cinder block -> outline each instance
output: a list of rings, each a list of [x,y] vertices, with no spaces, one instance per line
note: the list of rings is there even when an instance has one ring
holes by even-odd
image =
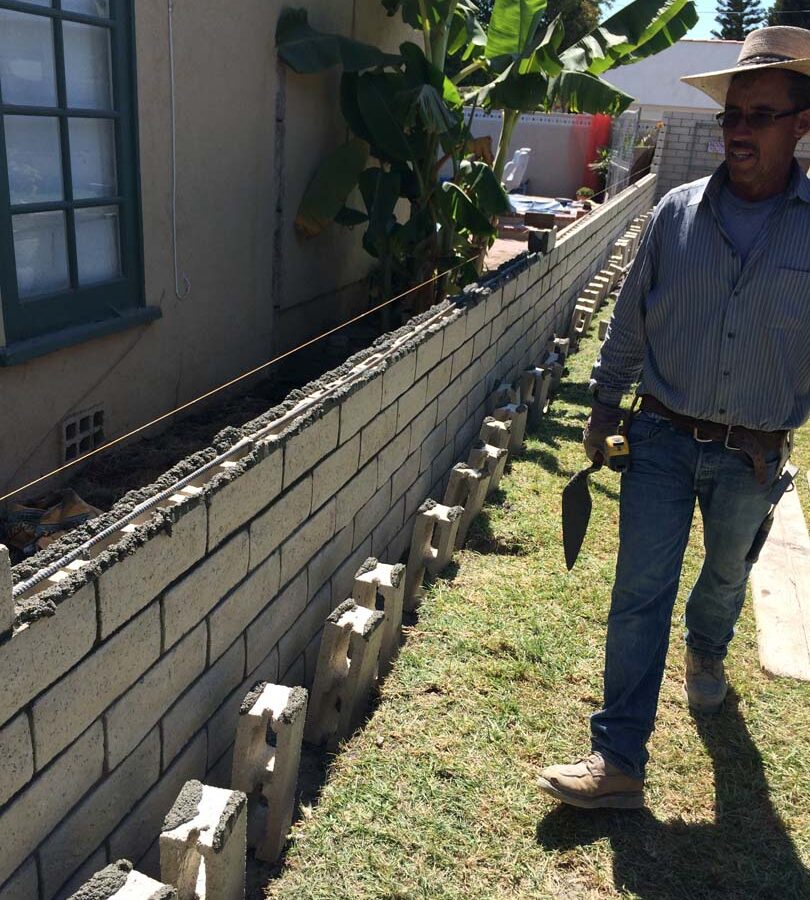
[[[422,410],[416,418],[412,421],[410,431],[410,440],[407,448],[407,452],[399,456],[400,461],[406,456],[412,453],[420,447],[422,443],[436,426],[437,418],[438,403],[434,400],[427,407]],[[382,460],[382,452],[380,457]]]
[[[416,513],[419,507],[424,501],[429,491],[432,480],[432,465],[423,472],[422,472],[417,480],[407,491],[405,497],[405,518],[406,520]]]
[[[435,575],[445,568],[452,558],[457,532],[463,512],[463,507],[448,507],[428,498],[420,507],[415,521],[410,553],[408,557],[405,593],[405,608],[410,611],[416,608],[421,600],[420,589],[425,570]]]
[[[400,396],[397,402],[397,424],[396,429],[398,433],[405,429],[408,425],[426,407],[426,401],[428,378],[422,378]]]
[[[336,608],[326,621],[321,641],[317,669],[312,690],[304,738],[313,745],[327,744],[328,749],[335,749],[340,740],[349,736],[359,725],[367,709],[380,651],[382,633],[383,613],[359,607],[353,600],[347,600]]]
[[[201,622],[196,629],[169,651],[118,700],[105,714],[107,741],[107,764],[111,771],[133,750],[176,700],[205,669],[207,648],[207,632],[205,623]]]
[[[451,379],[452,363],[452,358],[447,358],[442,360],[440,364],[429,373],[426,397],[426,403],[430,403],[444,390]]]
[[[162,757],[164,767],[177,756],[192,736],[203,727],[225,698],[243,680],[245,663],[245,642],[241,638],[180,697],[162,720]]]
[[[0,729],[0,779],[0,807],[32,778],[34,772],[33,749],[31,734],[27,716],[23,712]]]
[[[44,896],[51,897],[107,837],[136,803],[158,781],[160,766],[160,739],[156,728],[149,735],[123,763],[103,780],[59,825],[46,840],[39,851],[41,880]]]
[[[128,860],[119,860],[100,871],[76,892],[70,896],[67,900],[176,900],[177,893],[174,887],[158,882],[135,870]]]
[[[361,387],[344,398],[340,405],[340,443],[345,443],[380,412],[382,397],[382,375],[376,375]]]
[[[307,571],[299,574],[260,615],[247,629],[247,671],[251,672],[263,661],[285,633],[302,613],[306,606],[308,597]]]
[[[0,640],[10,635],[13,627],[15,612],[10,557],[6,545],[0,544]]]
[[[495,386],[488,399],[488,407],[490,412],[500,406],[511,403],[516,404],[521,403],[521,392],[519,383],[501,382]]]
[[[288,687],[260,682],[244,697],[237,728],[231,784],[236,789],[245,793],[249,798],[248,847],[255,847],[257,858],[273,864],[281,855],[292,820],[296,786],[307,706],[307,691],[301,687]]]
[[[271,554],[309,517],[312,507],[312,477],[308,476],[287,491],[265,512],[256,518],[250,525],[250,552],[251,566],[255,566]]]
[[[108,865],[109,859],[106,847],[103,843],[99,848],[88,857],[75,871],[54,896],[54,900],[62,900],[66,897],[70,898],[73,893],[78,890],[95,874]],[[43,897],[48,899],[48,894],[43,892]]]
[[[407,459],[409,455],[410,437],[411,429],[406,429],[399,434],[385,447],[381,450],[377,458],[377,488],[379,488],[393,476],[402,464],[403,460]],[[435,402],[432,406],[434,418],[436,413],[436,407]]]
[[[35,620],[22,626],[11,637],[0,643],[0,723],[7,721],[34,697],[58,679],[89,652],[96,638],[97,626],[95,584],[88,584],[64,600],[57,606],[54,616]]]
[[[430,471],[431,475],[431,486],[439,482],[445,482],[445,484],[454,460],[454,447],[451,442],[441,451],[434,460]],[[441,492],[443,494],[443,486]]]
[[[281,547],[281,584],[286,583],[298,574],[335,534],[336,528],[336,500],[332,499],[304,524]]]
[[[279,645],[279,669],[285,672],[304,651],[306,647],[315,635],[322,629],[324,621],[332,609],[332,598],[331,585],[328,581],[308,603],[304,611],[290,627],[280,640]]]
[[[418,345],[415,378],[418,379],[426,374],[437,365],[442,356],[443,335],[441,326],[435,325],[429,329],[430,336]]]
[[[473,350],[473,359],[479,360],[487,348],[491,345],[492,326],[491,323],[484,326],[475,336]]]
[[[535,428],[538,424],[543,415],[548,411],[549,403],[549,392],[551,384],[551,370],[543,367],[533,367],[524,372],[522,378],[522,392],[528,403],[528,424]]]
[[[430,469],[434,460],[444,448],[448,442],[446,420],[443,419],[437,423],[436,427],[431,431],[422,444],[419,454],[419,471],[420,473]]]
[[[496,490],[503,475],[508,457],[508,450],[490,445],[479,439],[473,445],[468,458],[468,464],[475,469],[484,470],[488,478],[487,487],[487,494],[490,494]]]
[[[213,663],[231,646],[234,641],[272,600],[277,595],[280,584],[280,553],[274,553],[257,568],[218,605],[210,615],[208,620],[209,636],[209,663]]]
[[[391,508],[372,532],[372,553],[378,556],[384,555],[389,543],[396,535],[402,527],[404,516],[405,500],[403,495]]]
[[[6,880],[74,806],[89,788],[101,777],[104,763],[104,739],[101,721],[94,724],[46,770],[0,812],[0,834],[2,838],[2,852],[0,856],[0,885]]]
[[[160,613],[158,603],[153,603],[130,623],[99,647],[80,664],[38,699],[33,706],[33,732],[37,767],[43,766],[87,728],[110,704],[134,683],[157,659],[160,653]]]
[[[363,466],[380,452],[395,436],[397,423],[397,407],[393,405],[386,408],[361,431],[361,448],[359,465]]]
[[[444,496],[443,504],[449,507],[460,506],[464,509],[458,525],[455,543],[455,549],[461,549],[465,543],[467,534],[472,523],[483,507],[489,485],[489,479],[485,470],[471,467],[463,463],[458,463],[451,470],[447,489]]]
[[[160,838],[161,877],[166,882],[177,886],[178,900],[245,900],[245,886],[247,805],[245,793],[212,787],[194,780],[187,782],[165,820]]]
[[[389,565],[379,562],[376,558],[372,557],[365,561],[356,574],[352,591],[352,598],[358,605],[371,610],[376,609],[382,611],[384,616],[378,667],[378,675],[383,678],[390,670],[399,648],[402,622],[405,586],[405,566],[401,564]]]
[[[382,485],[374,495],[355,516],[353,538],[353,547],[357,548],[366,538],[383,518],[390,507],[391,499],[391,481]]]
[[[163,589],[205,555],[207,539],[207,512],[204,504],[199,503],[172,524],[171,532],[160,532],[138,547],[134,553],[124,556],[103,572],[98,581],[98,594],[102,640],[110,635],[158,596]]]
[[[337,446],[340,423],[340,410],[336,405],[322,416],[309,424],[296,434],[287,438],[284,447],[284,469],[283,486],[285,490],[313,467]]]
[[[479,429],[478,423],[483,417],[483,406],[478,410],[471,408],[472,410],[468,415],[467,419],[456,432],[453,444],[453,457],[457,458],[466,456],[467,452],[474,441],[477,437]]]
[[[198,733],[177,758],[164,772],[160,779],[139,801],[113,832],[108,841],[112,859],[124,857],[136,861],[139,867],[152,874],[158,874],[159,866],[149,867],[142,865],[143,858],[152,844],[156,842],[163,822],[183,785],[190,779],[201,776],[206,767],[206,731]]]
[[[353,523],[344,527],[336,534],[334,538],[318,551],[308,565],[308,584],[310,593],[317,592],[332,576],[337,569],[346,559],[352,551]]]
[[[452,410],[466,400],[467,388],[466,379],[458,378],[446,387],[438,397],[437,422],[447,418]]]
[[[357,471],[360,451],[360,434],[356,435],[319,463],[314,469],[312,475],[313,484],[312,489],[312,511],[317,510],[338,492],[354,475]]]
[[[29,900],[39,897],[39,882],[37,868],[33,855],[26,862],[4,885],[0,886],[0,900]]]
[[[420,470],[420,463],[421,453],[418,449],[402,462],[394,474],[391,481],[391,497],[396,500],[402,497],[410,486],[415,482],[418,477]]]
[[[355,515],[374,494],[378,486],[378,459],[373,459],[358,472],[345,487],[340,490],[336,498],[336,528],[339,529],[351,523]]]
[[[261,442],[254,453],[258,461],[230,481],[211,491],[207,491],[208,515],[208,546],[209,552],[230,534],[252,519],[275,499],[282,487],[283,457],[281,446],[275,442]]]
[[[247,574],[249,555],[248,531],[244,528],[211,553],[195,568],[165,592],[161,601],[163,622],[163,644],[164,650],[172,646],[185,634],[198,625],[212,608]]]
[[[383,410],[395,401],[414,384],[415,378],[417,354],[414,349],[400,358],[389,364],[383,374],[382,403]]]
[[[347,559],[336,571],[331,580],[332,598],[340,599],[350,596],[355,574],[358,568],[366,558],[370,555],[372,540],[369,536]]]
[[[462,374],[471,365],[473,358],[474,341],[471,339],[465,342],[460,348],[453,353],[452,360],[451,379],[454,380]]]
[[[442,358],[447,358],[459,348],[464,343],[466,336],[466,321],[463,312],[459,310],[457,316],[450,320],[445,319],[444,332],[444,339],[442,351]]]
[[[510,423],[510,434],[508,448],[510,458],[523,453],[524,440],[528,416],[528,405],[521,403],[502,406],[494,410],[493,416],[496,420]]]

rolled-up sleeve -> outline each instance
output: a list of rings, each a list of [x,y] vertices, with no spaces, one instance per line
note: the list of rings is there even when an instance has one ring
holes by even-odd
[[[645,349],[645,299],[654,284],[658,252],[656,236],[658,231],[657,224],[661,206],[655,212],[645,234],[638,252],[618,297],[612,317],[609,323],[605,339],[591,374],[591,391],[597,390],[599,400],[610,405],[618,405],[624,395],[639,378],[643,366]]]

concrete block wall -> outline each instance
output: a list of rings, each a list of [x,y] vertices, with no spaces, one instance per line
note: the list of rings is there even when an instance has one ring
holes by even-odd
[[[664,113],[664,127],[658,139],[652,169],[658,176],[656,200],[673,188],[711,174],[724,159],[722,131],[711,113],[692,113],[684,111]],[[806,136],[797,146],[796,156],[805,171],[810,167],[810,136]]]
[[[566,230],[551,255],[523,255],[483,284],[444,304],[444,318],[427,328],[437,309],[414,320],[242,429],[225,429],[210,447],[185,460],[147,489],[130,493],[113,510],[12,570],[18,584],[142,503],[246,436],[258,435],[238,459],[213,470],[173,499],[173,506],[145,516],[98,544],[84,563],[55,579],[45,591],[18,599],[14,632],[0,646],[0,899],[52,900],[112,860],[127,857],[148,874],[156,874],[156,842],[162,820],[181,786],[190,778],[225,787],[229,779],[239,704],[255,681],[311,685],[325,616],[349,597],[355,572],[368,556],[395,563],[407,552],[416,511],[426,497],[442,498],[452,464],[465,457],[484,417],[487,397],[495,385],[543,359],[547,339],[567,326],[578,290],[597,270],[628,223],[652,205],[656,178],[650,175]],[[351,368],[396,345],[388,359],[369,365],[360,382],[317,402],[309,412],[269,438],[268,426],[300,401],[324,391]]]

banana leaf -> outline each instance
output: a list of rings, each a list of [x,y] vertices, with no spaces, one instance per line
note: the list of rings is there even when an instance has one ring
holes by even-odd
[[[468,194],[482,212],[488,217],[507,214],[511,212],[511,206],[506,192],[490,166],[482,162],[474,161],[471,165],[471,174],[464,179]]]
[[[410,161],[414,156],[413,151],[402,125],[406,112],[401,96],[405,85],[401,75],[386,73],[366,73],[358,79],[356,96],[358,109],[375,151],[385,155],[389,159],[402,162]]]
[[[487,42],[487,35],[478,18],[478,7],[469,0],[459,0],[450,24],[450,29],[447,50],[448,58],[461,53],[461,60],[466,61],[482,54]]]
[[[495,231],[491,219],[482,212],[464,190],[458,185],[452,182],[444,182],[439,194],[443,208],[447,217],[454,222],[459,233],[465,231],[476,237],[490,237]]]
[[[303,237],[312,238],[321,233],[328,224],[336,218],[345,205],[346,199],[358,182],[359,177],[366,166],[370,149],[367,143],[357,138],[352,138],[341,146],[323,161],[308,185],[300,204],[295,221],[295,228]]]
[[[346,71],[355,72],[378,66],[397,65],[400,61],[398,56],[385,53],[375,46],[350,39],[341,35],[318,32],[308,24],[307,10],[286,8],[281,12],[276,29],[276,44],[279,56],[289,67],[299,74],[310,74],[324,71],[339,64]]]
[[[378,167],[367,168],[359,177],[359,186],[368,214],[368,227],[363,239],[364,248],[376,258],[382,254],[390,229],[396,222],[394,212],[400,193],[401,180],[398,171],[384,171]]]
[[[524,54],[534,38],[542,20],[548,0],[495,0],[487,33],[487,40],[485,54],[487,58],[492,59],[503,56],[519,57]]]
[[[564,71],[551,80],[548,87],[548,97],[549,109],[557,102],[570,112],[589,113],[605,113],[615,116],[621,114],[635,99],[597,77],[585,72]]]
[[[520,74],[541,73],[548,75],[557,75],[563,68],[558,52],[564,38],[564,27],[561,15],[557,15],[547,28],[543,36],[527,58],[520,60],[518,68]]]
[[[693,8],[693,16],[685,8],[679,16],[672,19],[651,38],[631,53],[624,56],[618,61],[618,65],[627,65],[656,54],[666,49],[686,35],[697,23],[699,18],[696,8]]]
[[[683,34],[697,22],[697,14],[692,0],[634,0],[563,52],[561,56],[565,69],[586,72],[598,75],[617,65],[626,55],[634,53],[671,23],[672,34]],[[658,49],[663,49],[661,42],[664,38],[659,38]]]

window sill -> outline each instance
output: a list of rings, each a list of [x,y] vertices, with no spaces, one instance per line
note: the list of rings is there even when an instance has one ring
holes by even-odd
[[[0,366],[10,366],[20,364],[55,351],[82,343],[90,339],[105,336],[156,320],[163,315],[159,307],[147,306],[127,311],[118,317],[69,328],[49,334],[13,343],[5,347],[0,347]]]

